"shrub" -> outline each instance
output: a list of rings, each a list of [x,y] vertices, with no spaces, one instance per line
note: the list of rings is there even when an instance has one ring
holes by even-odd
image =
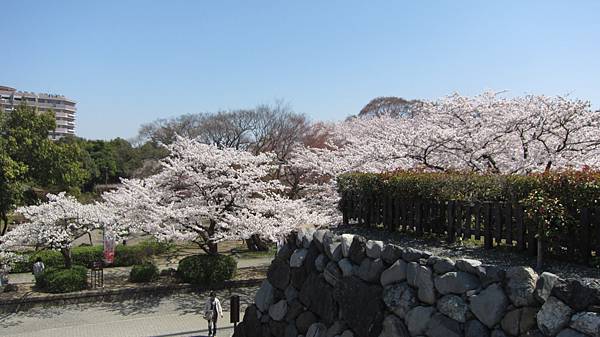
[[[87,288],[87,270],[85,267],[76,265],[71,268],[48,268],[40,275],[36,277],[36,285],[41,291],[52,293],[65,293],[83,290]]]
[[[177,273],[179,277],[182,281],[196,285],[209,286],[219,284],[234,277],[237,267],[237,262],[232,256],[218,255],[195,255],[184,258],[180,261],[178,266]]]
[[[135,245],[124,246],[119,244],[116,248],[114,266],[121,267],[144,263],[150,257],[170,251],[174,245],[167,243],[161,243],[151,240],[147,240]],[[64,266],[64,261],[60,252],[51,250],[42,250],[32,253],[26,253],[23,260],[16,263],[14,267],[11,271],[13,273],[23,273],[32,271],[32,266],[38,256],[40,256],[46,267],[54,267],[59,268]],[[74,264],[90,267],[94,262],[103,260],[103,245],[97,245],[95,246],[86,246],[74,247],[72,250],[72,259]]]
[[[145,263],[136,265],[135,264],[131,270],[129,278],[130,282],[138,283],[143,282],[150,282],[156,280],[158,277],[158,268],[154,264],[150,262]]]

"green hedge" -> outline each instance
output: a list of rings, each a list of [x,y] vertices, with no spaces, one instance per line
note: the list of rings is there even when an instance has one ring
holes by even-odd
[[[177,274],[182,281],[196,285],[209,286],[219,284],[234,277],[237,267],[237,262],[232,256],[218,255],[195,255],[193,256],[189,256],[181,260],[178,265]]]
[[[65,293],[83,290],[87,288],[87,270],[85,267],[76,265],[69,269],[63,268],[48,268],[40,275],[36,277],[36,287],[42,291],[52,293]]]
[[[146,263],[135,265],[131,269],[129,278],[130,282],[138,283],[143,282],[150,282],[155,280],[158,278],[159,274],[158,268],[154,264],[150,262],[146,262]]]
[[[385,197],[444,201],[449,200],[472,201],[497,201],[518,203],[535,190],[546,192],[550,197],[558,199],[566,208],[572,210],[588,207],[598,207],[600,199],[600,173],[585,171],[572,171],[524,175],[486,175],[467,173],[430,173],[414,171],[396,171],[382,174],[358,173],[345,174],[338,177],[338,188],[341,198],[340,206],[363,200],[374,199],[380,199]]]
[[[172,249],[172,245],[148,240],[135,245],[117,245],[115,252],[115,259],[113,266],[119,267],[145,263],[150,257],[164,253]],[[39,256],[47,267],[54,267],[58,268],[64,266],[64,261],[62,255],[59,251],[47,250],[42,250],[37,252],[26,254],[26,259],[17,263],[11,272],[18,273],[31,272],[33,263]],[[82,246],[72,248],[72,254],[73,264],[87,266],[91,266],[93,262],[99,261],[103,259],[103,246],[97,245],[95,246]]]

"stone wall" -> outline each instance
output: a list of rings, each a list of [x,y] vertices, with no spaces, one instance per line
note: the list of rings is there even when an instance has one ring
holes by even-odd
[[[346,234],[339,236],[325,230],[303,231],[293,235],[278,253],[269,269],[268,278],[257,293],[254,305],[247,308],[243,321],[236,329],[234,337],[353,337],[423,336],[434,337],[467,336],[471,337],[530,336],[557,336],[564,337],[591,336],[600,337],[600,283],[585,284],[577,280],[563,280],[550,273],[537,274],[529,267],[513,267],[504,269],[468,259],[454,260],[432,256],[427,252],[377,241],[368,241],[363,237]]]

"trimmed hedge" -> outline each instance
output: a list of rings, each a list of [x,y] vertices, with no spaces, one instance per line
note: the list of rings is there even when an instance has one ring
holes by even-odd
[[[158,268],[154,264],[150,262],[146,262],[146,263],[134,265],[131,270],[129,278],[130,282],[138,283],[145,282],[149,282],[153,281],[157,279],[159,275]]]
[[[178,277],[184,282],[196,285],[210,286],[219,284],[234,277],[237,267],[237,262],[233,257],[224,255],[193,255],[185,258],[180,261],[178,266],[177,273]]]
[[[500,175],[465,173],[431,173],[415,171],[396,171],[382,174],[362,173],[353,173],[341,175],[338,179],[338,191],[341,197],[341,207],[347,202],[375,199],[381,200],[386,197],[445,201],[449,200],[470,201],[497,201],[515,203],[519,203],[534,191],[544,191],[549,197],[558,199],[566,208],[572,210],[588,207],[597,207],[600,203],[600,172],[582,171],[571,171],[524,175]]]
[[[150,257],[167,252],[172,248],[172,245],[148,240],[135,245],[117,245],[115,252],[115,258],[113,266],[117,267],[130,266],[143,263]],[[23,261],[17,262],[11,272],[18,273],[31,272],[33,264],[39,256],[47,267],[54,267],[59,268],[65,265],[62,255],[59,251],[49,250],[42,250],[37,252],[25,254],[26,258]],[[95,246],[86,246],[74,247],[71,252],[72,256],[73,264],[86,266],[89,267],[95,262],[103,259],[103,246],[97,245]]]
[[[74,265],[73,267],[68,269],[64,268],[48,268],[40,275],[36,277],[36,286],[42,291],[50,293],[65,293],[83,290],[87,288],[87,268],[82,266]]]

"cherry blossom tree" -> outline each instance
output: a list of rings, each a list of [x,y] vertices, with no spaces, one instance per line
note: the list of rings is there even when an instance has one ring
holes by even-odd
[[[121,188],[103,195],[108,207],[112,208],[120,222],[134,230],[151,234],[161,241],[186,240],[192,241],[208,253],[217,254],[217,242],[225,240],[247,239],[255,235],[271,239],[285,235],[294,228],[305,222],[315,222],[322,218],[306,207],[303,200],[290,200],[285,197],[285,187],[272,176],[278,167],[274,155],[269,153],[253,154],[247,151],[208,145],[196,140],[179,137],[176,141],[168,147],[171,154],[162,162],[163,170],[158,174],[143,180],[125,179]]]
[[[26,246],[43,247],[60,251],[64,260],[65,267],[69,268],[72,266],[71,249],[75,240],[95,229],[103,228],[103,219],[111,219],[110,212],[103,206],[96,204],[83,205],[73,197],[62,192],[58,194],[47,194],[48,201],[39,205],[20,207],[16,212],[23,215],[27,221],[17,226],[3,237],[0,246],[0,250],[7,251],[14,250]]]
[[[534,96],[507,98],[498,93],[488,92],[474,97],[467,97],[456,94],[434,101],[425,101],[418,105],[411,118],[386,115],[369,118],[355,118],[337,124],[332,140],[340,145],[328,151],[309,149],[300,153],[303,159],[321,163],[325,162],[335,164],[327,169],[332,173],[357,170],[368,171],[421,168],[431,170],[462,170],[511,174],[517,174],[554,169],[592,167],[599,167],[600,133],[600,114],[592,110],[589,102],[562,97]]]

